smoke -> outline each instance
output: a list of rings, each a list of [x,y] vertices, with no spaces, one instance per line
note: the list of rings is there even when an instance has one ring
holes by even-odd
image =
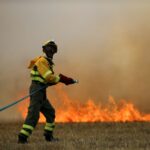
[[[59,50],[54,59],[56,65],[55,69],[58,74],[60,72],[69,76],[79,79],[80,83],[69,87],[64,87],[64,90],[74,99],[78,99],[85,102],[88,98],[92,98],[96,101],[106,102],[110,94],[117,100],[122,99],[132,100],[139,109],[145,112],[150,112],[149,105],[150,73],[149,68],[150,62],[149,55],[150,24],[150,20],[149,16],[150,12],[150,1],[112,1],[45,1],[21,1],[15,0],[0,1],[0,18],[1,22],[0,29],[0,67],[1,71],[0,86],[0,99],[5,101],[1,101],[1,106],[11,102],[23,92],[28,94],[28,87],[30,84],[29,72],[26,67],[30,60],[35,57],[42,54],[41,50],[41,46],[43,42],[51,38],[54,38],[58,44]],[[2,115],[14,112],[15,108],[13,108],[2,113]],[[49,93],[56,96],[53,88],[49,88]]]

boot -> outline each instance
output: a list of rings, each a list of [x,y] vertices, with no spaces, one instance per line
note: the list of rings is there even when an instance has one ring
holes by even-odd
[[[52,131],[45,131],[44,133],[45,139],[46,141],[51,142],[56,142],[60,140],[58,138],[54,138],[53,135]]]
[[[28,143],[27,138],[28,137],[22,134],[19,134],[18,137],[18,143],[23,144],[24,144]]]

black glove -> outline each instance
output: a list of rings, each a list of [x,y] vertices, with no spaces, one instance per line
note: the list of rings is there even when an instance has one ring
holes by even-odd
[[[62,74],[59,74],[60,79],[60,83],[61,82],[67,85],[76,83],[75,80]]]

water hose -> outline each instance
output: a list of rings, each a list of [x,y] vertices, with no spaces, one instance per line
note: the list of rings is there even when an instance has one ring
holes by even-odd
[[[24,96],[26,97],[21,98],[18,100],[16,100],[16,101],[4,106],[0,108],[0,111],[2,111],[13,106],[22,101],[26,99],[39,91],[43,89],[48,87],[49,86],[47,83],[46,85],[32,92],[28,95]],[[78,83],[78,80],[74,80],[73,79],[74,83]]]
[[[47,85],[44,86],[32,92],[28,95],[24,96],[26,97],[21,98],[18,100],[16,100],[16,101],[4,106],[0,108],[0,111],[2,111],[13,106],[22,101],[26,99],[39,91],[49,86]]]

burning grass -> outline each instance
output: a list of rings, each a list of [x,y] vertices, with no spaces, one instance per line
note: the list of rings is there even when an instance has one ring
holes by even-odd
[[[78,101],[71,100],[67,94],[63,90],[61,86],[57,86],[56,89],[59,99],[60,100],[54,99],[53,103],[56,108],[56,126],[55,135],[61,140],[56,143],[48,143],[44,140],[43,136],[43,131],[44,125],[39,123],[37,127],[34,131],[33,134],[29,140],[29,144],[23,145],[17,144],[17,135],[20,129],[22,124],[19,123],[15,124],[0,124],[1,135],[0,136],[0,146],[4,149],[30,149],[35,150],[39,149],[70,150],[77,150],[75,149],[84,150],[108,150],[112,149],[119,150],[150,150],[150,114],[144,114],[137,109],[133,103],[125,100],[121,100],[118,104],[113,98],[114,97],[109,97],[108,103],[106,105],[98,104],[94,103],[94,100],[90,99],[86,103],[82,103]],[[29,102],[25,101],[19,105],[19,109],[21,113],[23,118],[25,118],[27,111],[28,103]],[[45,122],[45,118],[41,115],[39,122]],[[60,102],[57,108],[57,102]],[[57,123],[62,122],[64,123]]]
[[[17,144],[17,135],[22,125],[22,123],[2,123],[1,121],[0,126],[0,149],[5,150],[16,150],[29,149],[35,150],[40,149],[63,150],[77,150],[75,149],[84,150],[100,150],[98,149],[107,150],[111,149],[120,150],[149,150],[150,148],[150,123],[148,122],[128,122],[122,123],[118,122],[118,123],[113,122],[111,123],[107,122],[99,123],[57,123],[56,125],[55,134],[60,140],[59,142],[49,143],[47,143],[44,139],[43,134],[43,130],[44,124],[38,124],[36,128],[31,136],[29,140],[29,144],[25,145]]]
[[[97,103],[92,99],[87,100],[84,104],[83,102],[76,100],[72,100],[64,91],[61,85],[55,87],[58,98],[59,99],[54,98],[53,103],[56,108],[56,122],[118,122],[122,122],[131,121],[129,122],[136,121],[150,121],[150,114],[145,114],[141,112],[136,107],[131,101],[123,100],[118,101],[120,102],[115,101],[113,97],[109,96],[107,103],[105,105],[101,103]],[[25,118],[27,113],[28,101],[30,100],[26,101],[25,101],[19,105],[19,110],[21,113],[23,118]],[[44,116],[40,115],[40,122],[45,122],[45,120]]]

